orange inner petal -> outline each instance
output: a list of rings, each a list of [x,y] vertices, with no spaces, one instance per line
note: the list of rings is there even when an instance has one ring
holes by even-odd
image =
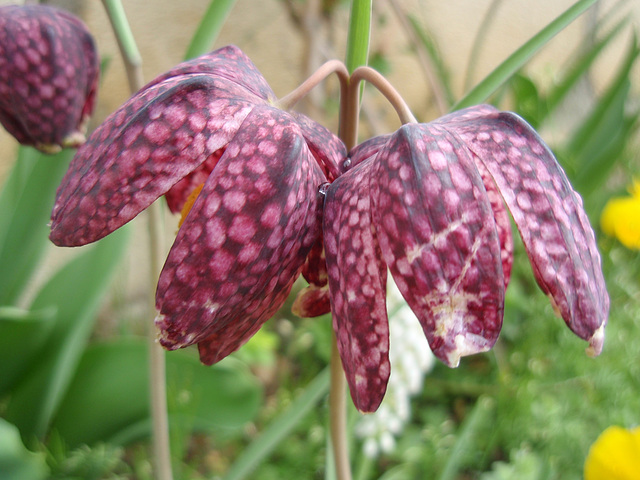
[[[194,203],[199,195],[204,185],[204,182],[195,188],[190,194],[187,199],[181,211],[181,217],[178,226],[179,229],[184,222],[188,214],[192,208]]]

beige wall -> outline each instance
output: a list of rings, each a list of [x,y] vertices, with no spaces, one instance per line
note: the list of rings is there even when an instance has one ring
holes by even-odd
[[[282,0],[238,0],[215,46],[233,43],[241,47],[259,67],[278,95],[284,95],[298,84],[303,75],[305,52],[304,38],[291,22]],[[149,80],[179,62],[184,54],[194,27],[208,5],[208,0],[124,0],[124,6],[143,57],[145,79]],[[453,88],[458,94],[463,91],[463,80],[476,32],[492,0],[404,0],[399,2],[433,34],[452,72]],[[490,30],[476,61],[475,81],[480,79],[536,32],[572,4],[575,0],[503,0],[499,5]],[[373,0],[377,18],[372,33],[372,51],[383,52],[391,63],[390,80],[405,97],[419,118],[426,120],[438,113],[427,107],[429,87],[414,55],[408,52],[408,39],[390,8],[388,0]],[[128,97],[128,91],[116,44],[100,1],[59,0],[49,2],[76,9],[94,33],[101,55],[114,58],[104,78],[94,121],[100,121]],[[559,68],[582,39],[589,17],[585,15],[557,37],[531,62],[528,71],[543,82],[551,81]],[[347,9],[343,8],[336,17],[329,33],[322,29],[337,58],[344,57],[344,33],[347,27]],[[610,48],[599,67],[596,82],[601,87],[620,58],[629,39],[627,35]],[[15,157],[15,143],[3,129],[0,133],[0,180]],[[631,11],[637,28],[640,24],[640,0],[632,0],[626,11]],[[599,8],[601,12],[608,10],[616,1],[606,0]],[[640,91],[640,81],[634,86]],[[15,3],[4,0],[0,3]]]

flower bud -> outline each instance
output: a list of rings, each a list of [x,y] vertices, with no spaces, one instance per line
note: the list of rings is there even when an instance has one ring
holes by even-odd
[[[50,154],[64,147],[75,147],[85,142],[84,133],[87,121],[94,107],[99,71],[98,57],[93,39],[84,24],[71,14],[56,8],[38,5],[19,6],[10,5],[0,7],[0,123],[22,144],[32,146]]]

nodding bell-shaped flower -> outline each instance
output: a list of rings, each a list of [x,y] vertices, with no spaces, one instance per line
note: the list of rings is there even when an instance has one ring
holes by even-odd
[[[576,335],[590,343],[586,353],[597,355],[602,349],[609,305],[596,242],[581,201],[547,146],[530,126],[515,114],[500,112],[489,106],[477,106],[448,115],[430,124],[406,124],[393,134],[377,137],[355,148],[350,154],[351,169],[331,184],[326,193],[323,231],[334,327],[354,404],[362,411],[375,411],[384,395],[391,367],[388,359],[389,337],[385,298],[387,269],[420,322],[434,354],[449,366],[457,366],[461,357],[491,349],[502,326],[504,298],[512,263],[512,241],[507,206],[519,231],[539,285],[550,298],[553,306]]]
[[[114,113],[93,133],[85,145],[80,148],[59,188],[52,216],[51,240],[57,245],[72,246],[93,242],[122,226],[164,194],[172,212],[183,212],[183,220],[159,279],[156,298],[161,345],[170,350],[198,344],[202,363],[213,364],[241,346],[282,306],[313,245],[320,239],[323,196],[318,189],[338,175],[338,165],[347,156],[344,144],[327,130],[303,116],[274,107],[275,95],[251,61],[238,48],[230,46],[184,63],[152,81]]]
[[[86,125],[94,107],[99,75],[98,57],[93,39],[86,27],[78,18],[62,10],[51,7],[38,5],[8,5],[0,7],[0,122],[21,144],[33,146],[47,153],[53,153],[64,147],[76,147],[84,142]]]

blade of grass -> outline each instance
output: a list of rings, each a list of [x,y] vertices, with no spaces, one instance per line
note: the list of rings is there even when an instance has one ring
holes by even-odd
[[[580,152],[584,151],[588,142],[601,122],[604,114],[615,100],[621,88],[628,82],[631,71],[636,61],[640,55],[640,47],[635,36],[622,65],[612,83],[596,105],[589,116],[572,137],[569,141],[566,150],[579,156]]]
[[[527,61],[554,37],[594,4],[598,0],[580,0],[545,27],[537,34],[519,48],[453,106],[452,110],[460,109],[483,102],[521,68],[525,65]]]
[[[212,0],[199,25],[192,39],[185,55],[185,61],[207,53],[212,47],[220,32],[220,31],[237,0]]]
[[[329,367],[315,377],[299,397],[293,401],[289,408],[281,414],[246,448],[227,473],[223,480],[239,480],[245,478],[263,461],[273,452],[278,445],[317,404],[328,393],[330,376]]]
[[[455,480],[461,467],[460,462],[464,457],[464,453],[473,450],[476,446],[476,437],[480,429],[487,426],[488,420],[493,411],[495,402],[489,397],[481,397],[465,420],[460,430],[460,432],[448,458],[444,468],[438,480]]]
[[[0,196],[0,268],[5,274],[0,276],[0,305],[12,305],[19,299],[48,243],[48,223],[57,186],[63,175],[74,152],[73,150],[65,150],[53,156],[42,154],[29,147],[21,147],[16,162]]]
[[[489,6],[484,16],[473,41],[466,70],[464,81],[464,89],[467,90],[471,88],[471,84],[475,71],[481,49],[484,44],[487,37],[487,33],[490,31],[490,27],[503,0],[493,0]]]
[[[587,73],[589,69],[604,49],[619,33],[623,31],[623,27],[628,23],[629,17],[627,17],[613,27],[602,39],[598,40],[591,50],[585,54],[574,64],[548,96],[547,101],[547,114],[551,113],[556,108],[582,76]]]
[[[370,26],[371,20],[372,0],[353,0],[351,7],[350,21],[347,46],[346,59],[346,65],[349,72],[353,72],[356,68],[363,65],[367,65],[370,37]]]

